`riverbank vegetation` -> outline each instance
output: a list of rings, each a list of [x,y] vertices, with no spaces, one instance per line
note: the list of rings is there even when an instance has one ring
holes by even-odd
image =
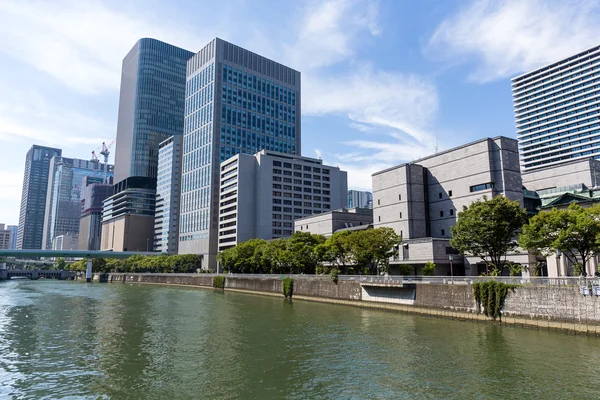
[[[130,257],[126,259],[110,259],[94,258],[92,262],[92,269],[94,273],[120,272],[143,273],[141,272],[158,273],[195,273],[201,266],[201,257],[197,255],[187,254],[181,255],[166,255],[148,256],[138,255]],[[82,259],[69,265],[69,269],[73,271],[86,271],[87,259]]]
[[[389,267],[389,260],[396,252],[401,239],[391,228],[378,228],[369,230],[349,231],[344,231],[333,234],[330,238],[305,232],[295,232],[290,238],[268,241],[256,239],[241,243],[218,254],[218,259],[221,266],[225,271],[234,273],[297,274],[330,274],[335,280],[338,273],[347,274],[375,274],[381,272],[387,272]]]

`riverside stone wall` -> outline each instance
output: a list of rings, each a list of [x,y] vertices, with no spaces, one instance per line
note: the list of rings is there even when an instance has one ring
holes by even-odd
[[[380,308],[445,317],[482,321],[491,320],[478,312],[470,284],[415,284],[415,299],[412,305],[395,304],[392,297],[389,303],[370,301],[362,298],[361,282],[340,280],[337,284],[328,278],[296,278],[294,282],[294,296],[303,299],[374,308]],[[546,328],[591,333],[600,335],[600,298],[595,296],[582,296],[577,286],[545,286],[523,285],[508,293],[502,318],[504,323]],[[98,281],[105,282],[164,284],[207,287],[212,288],[212,275],[138,274],[110,273]],[[225,290],[237,290],[246,292],[267,293],[282,296],[282,280],[278,277],[235,277],[226,275]]]

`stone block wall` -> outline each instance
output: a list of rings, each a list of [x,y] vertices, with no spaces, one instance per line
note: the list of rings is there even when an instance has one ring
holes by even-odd
[[[414,305],[423,307],[449,309],[459,311],[476,312],[476,304],[473,295],[471,285],[461,284],[438,284],[417,284],[416,296]]]

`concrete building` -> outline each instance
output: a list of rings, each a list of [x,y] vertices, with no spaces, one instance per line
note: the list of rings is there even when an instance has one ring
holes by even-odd
[[[372,228],[373,220],[373,210],[369,208],[343,208],[295,219],[294,224],[294,232],[308,232],[312,234],[318,234],[327,237],[338,231],[346,230],[352,228],[360,229],[363,226],[365,229]]]
[[[512,79],[512,89],[516,124],[523,171],[554,165],[570,160],[600,156],[600,128],[597,121],[600,115],[600,101],[597,91],[598,85],[596,77],[600,68],[600,45],[592,48]]]
[[[464,266],[463,260],[449,244],[451,234],[450,229],[456,222],[457,212],[484,196],[491,198],[499,194],[523,204],[522,182],[519,166],[518,146],[516,140],[504,137],[484,139],[438,153],[434,155],[384,170],[373,174],[373,206],[374,227],[392,227],[403,239],[398,257],[391,262],[393,272],[396,264],[409,264],[417,267],[428,261],[433,261],[438,265],[439,273],[450,269],[450,254],[455,268],[454,274],[461,274],[466,266],[466,274],[478,274],[477,268],[471,268],[469,260]]]
[[[349,190],[348,193],[348,208],[372,208],[373,198],[372,193],[367,191]]]
[[[113,186],[109,184],[97,183],[86,179],[84,186],[79,228],[78,245],[78,250],[100,250],[101,246],[102,222],[102,213],[103,203],[108,197],[112,195]]]
[[[154,240],[154,214],[148,217],[148,187],[156,187],[158,164],[159,144],[172,136],[182,136],[184,132],[184,122],[186,71],[187,61],[194,53],[154,39],[144,38],[138,41],[123,60],[119,104],[115,161],[115,188],[126,188],[127,192],[121,195],[114,191],[116,198],[109,201],[110,210],[104,213],[103,224],[109,224],[109,216],[115,214],[112,209],[115,203],[127,202],[127,214],[119,213],[119,221],[135,221],[136,229],[129,229],[129,224],[112,223],[110,231],[116,247],[139,248],[146,250],[146,240],[149,240],[149,248],[152,249]],[[130,187],[133,181],[138,183],[144,181],[143,188]],[[145,200],[138,202],[133,200],[138,195]],[[127,228],[127,232],[114,230]],[[140,193],[134,194],[135,189],[140,189]],[[155,199],[151,200],[153,211]],[[125,235],[135,235],[131,239]],[[145,243],[139,245],[139,240]],[[131,218],[124,216],[131,214]]]
[[[288,154],[299,155],[301,147],[301,102],[300,93],[301,85],[299,72],[244,49],[217,38],[212,41],[188,61],[187,74],[184,149],[183,161],[179,252],[203,255],[203,268],[216,268],[216,258],[219,240],[219,164],[237,154],[253,154],[263,149]]]
[[[42,241],[42,249],[54,249],[53,240],[57,237],[68,233],[74,236],[78,236],[81,214],[81,203],[86,182],[92,181],[98,183],[102,183],[108,167],[107,178],[112,181],[112,165],[107,165],[91,161],[57,156],[52,158],[50,163]]]
[[[155,212],[156,190],[156,179],[144,177],[130,177],[118,183],[113,186],[113,195],[107,198],[103,204],[101,246],[101,251],[151,251],[153,244],[153,233]]]
[[[345,207],[347,200],[347,173],[336,167],[323,165],[322,160],[263,150],[254,155],[238,154],[222,163],[220,169],[219,227],[218,232],[219,251],[254,238],[267,239],[267,240],[292,236],[295,218],[321,213],[325,211]]]
[[[11,241],[11,234],[12,234],[11,230],[6,227],[5,224],[0,224],[0,249],[10,249]]]
[[[533,191],[547,190],[564,187],[576,184],[582,184],[590,188],[596,187],[600,186],[600,161],[593,159],[595,158],[587,158],[563,162],[559,164],[527,171],[522,173],[523,186],[528,190]]]
[[[154,251],[172,254],[176,254],[178,249],[179,219],[180,208],[179,203],[181,191],[181,172],[182,150],[183,136],[173,136],[159,144],[159,150],[158,172],[157,185],[156,208],[154,231]]]
[[[26,159],[22,192],[17,239],[17,249],[42,249],[43,237],[44,218],[46,207],[46,203],[50,162],[53,157],[61,155],[62,150],[37,145],[33,145],[27,154]]]
[[[18,226],[16,225],[8,225],[7,228],[11,233],[9,250],[10,249],[17,249],[17,244]]]
[[[78,250],[78,234],[67,233],[62,235],[56,236],[53,242],[53,246],[52,250]]]

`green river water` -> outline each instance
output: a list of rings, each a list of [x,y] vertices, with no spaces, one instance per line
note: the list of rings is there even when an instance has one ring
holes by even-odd
[[[190,288],[116,284],[89,284],[74,282],[13,280],[0,283],[0,399],[55,399],[59,398],[120,399],[527,399],[600,399],[600,339],[561,333],[456,321],[302,301],[289,302],[276,298]]]

